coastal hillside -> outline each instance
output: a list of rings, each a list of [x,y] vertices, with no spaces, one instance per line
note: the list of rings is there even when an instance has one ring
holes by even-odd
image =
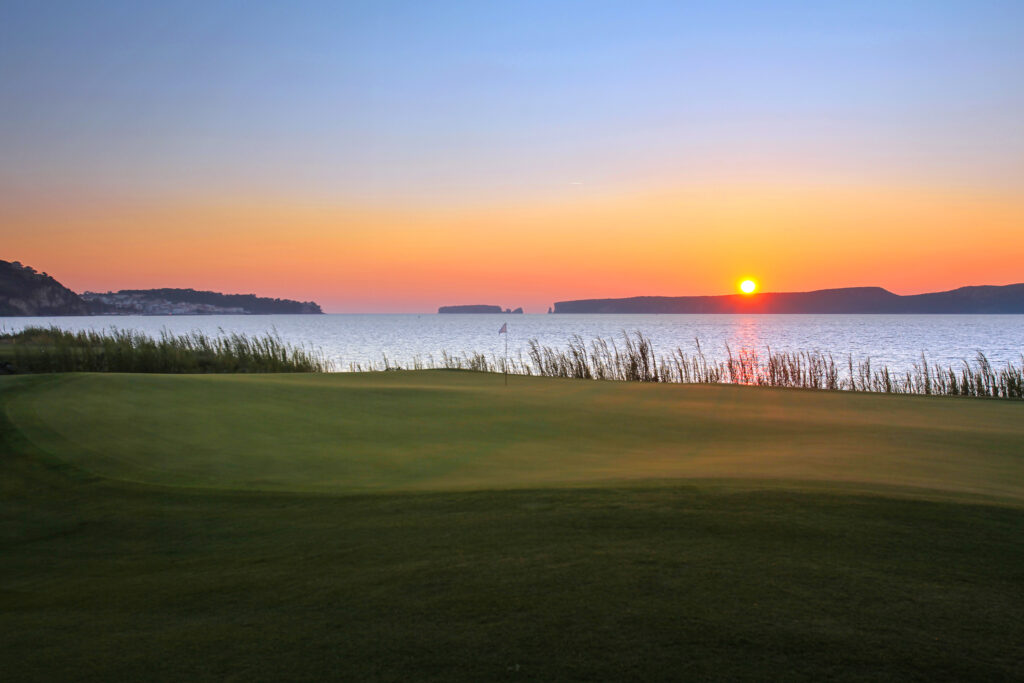
[[[901,296],[879,287],[865,287],[830,289],[802,292],[766,293],[746,295],[694,296],[669,297],[661,296],[643,296],[613,299],[592,299],[555,302],[554,313],[648,313],[679,314],[708,313],[737,314],[829,314],[833,313],[864,314],[1024,314],[1024,283],[1001,286],[971,286],[943,292]]]
[[[189,314],[193,315],[216,314],[323,314],[320,306],[313,301],[303,302],[278,298],[260,297],[250,294],[225,294],[209,291],[199,291],[192,289],[161,288],[145,290],[123,290],[105,293],[87,292],[82,295],[85,300],[102,306],[106,312],[113,314],[159,315]]]
[[[88,315],[95,312],[94,306],[47,274],[38,272],[34,268],[24,265],[17,261],[11,262],[0,260],[0,316]]]
[[[323,314],[320,307],[316,302],[263,297],[252,294],[225,294],[209,291],[169,288],[142,290],[123,290],[103,293],[89,292],[79,295],[51,277],[17,261],[11,262],[0,260],[0,316],[165,315],[244,314]]]

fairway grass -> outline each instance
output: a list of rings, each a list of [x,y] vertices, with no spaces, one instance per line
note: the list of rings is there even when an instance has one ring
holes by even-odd
[[[433,371],[330,375],[53,375],[0,377],[0,657],[9,680],[90,679],[380,680],[843,679],[1011,680],[1024,678],[1024,403],[695,385],[652,385],[512,377]]]
[[[970,493],[1024,503],[1024,403],[705,385],[653,385],[514,377],[506,390],[499,376],[467,372],[415,372],[282,375],[162,375],[86,374],[25,378],[31,388],[6,403],[9,420],[39,449],[67,463],[105,477],[162,485],[228,489],[340,492],[522,488],[702,478],[778,479],[918,488],[922,494]]]

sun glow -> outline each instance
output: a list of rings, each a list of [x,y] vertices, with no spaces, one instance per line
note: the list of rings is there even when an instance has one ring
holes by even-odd
[[[757,286],[753,280],[748,279],[740,282],[740,290],[745,294],[751,294],[756,290]]]

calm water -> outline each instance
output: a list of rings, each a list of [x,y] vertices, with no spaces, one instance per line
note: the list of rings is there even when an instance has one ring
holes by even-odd
[[[886,363],[893,369],[905,369],[925,352],[930,362],[953,365],[981,350],[993,361],[1001,365],[1009,361],[1019,365],[1024,348],[1024,315],[592,315],[395,315],[341,314],[316,316],[296,315],[250,316],[127,316],[0,318],[0,328],[11,332],[27,325],[54,325],[71,330],[129,328],[156,335],[165,329],[177,334],[198,330],[213,334],[223,331],[256,335],[275,330],[288,343],[321,348],[339,369],[348,369],[351,363],[380,363],[384,354],[400,363],[440,356],[443,349],[453,353],[478,351],[499,356],[504,352],[504,338],[496,333],[503,323],[509,323],[509,354],[526,356],[526,341],[533,338],[549,346],[564,346],[570,336],[579,335],[588,341],[595,337],[620,337],[623,330],[639,330],[651,338],[659,354],[677,347],[693,353],[697,338],[710,358],[722,358],[727,342],[733,349],[814,350],[831,352],[839,359],[851,354],[857,359],[870,357],[873,364]]]

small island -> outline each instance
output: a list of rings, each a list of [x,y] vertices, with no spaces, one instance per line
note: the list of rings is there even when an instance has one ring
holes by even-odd
[[[441,306],[438,310],[438,314],[523,314],[524,312],[521,307],[514,309],[507,308],[503,310],[500,306],[494,305],[456,305],[452,306]]]

